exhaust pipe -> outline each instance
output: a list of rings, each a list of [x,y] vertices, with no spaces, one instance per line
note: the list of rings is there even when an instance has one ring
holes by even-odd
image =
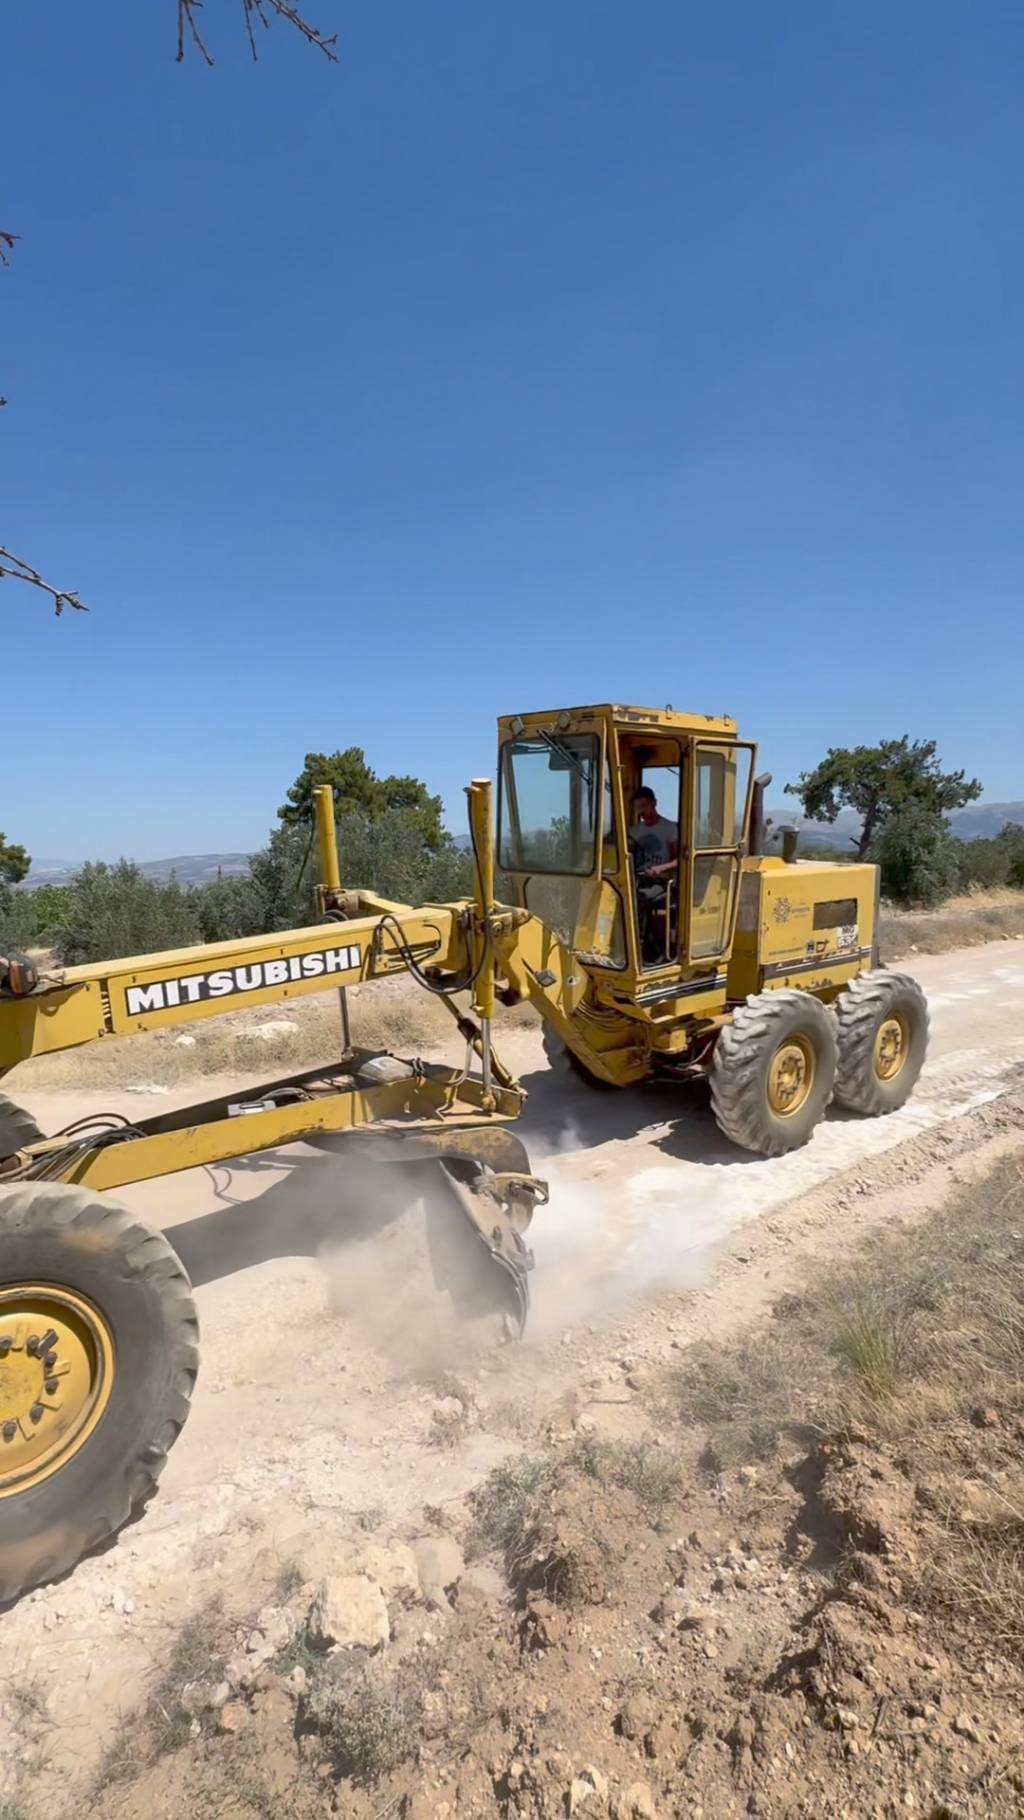
[[[763,773],[755,778],[753,786],[750,819],[748,850],[752,857],[761,857],[764,853],[765,821],[765,793],[772,780],[772,773]]]

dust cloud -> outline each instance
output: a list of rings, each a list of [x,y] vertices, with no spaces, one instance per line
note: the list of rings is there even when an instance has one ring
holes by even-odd
[[[606,1156],[603,1151],[627,1148],[617,1145],[589,1151],[578,1133],[570,1125],[550,1147],[531,1146],[531,1166],[550,1185],[550,1202],[536,1214],[528,1236],[536,1258],[531,1280],[531,1311],[525,1341],[540,1344],[574,1326],[613,1314],[642,1293],[660,1288],[686,1289],[695,1285],[707,1274],[713,1257],[727,1233],[717,1209],[705,1201],[677,1165],[644,1164],[649,1151],[632,1149],[630,1160]]]
[[[576,1323],[601,1319],[650,1292],[692,1289],[707,1277],[717,1255],[738,1230],[855,1166],[1001,1095],[1024,1050],[1020,1039],[994,1052],[957,1048],[931,1058],[909,1103],[886,1118],[862,1119],[833,1106],[805,1146],[777,1159],[754,1156],[733,1146],[719,1133],[705,1099],[681,1093],[669,1117],[664,1117],[665,1098],[656,1101],[654,1119],[640,1116],[630,1130],[610,1120],[604,1133],[589,1120],[583,1136],[570,1119],[543,1140],[531,1135],[531,1167],[550,1182],[550,1203],[536,1214],[529,1233],[536,1260],[528,1338],[540,1341]]]
[[[335,1235],[319,1249],[319,1260],[328,1280],[332,1304],[388,1362],[398,1375],[424,1377],[468,1363],[503,1340],[507,1285],[504,1273],[494,1266],[445,1183],[436,1163],[414,1168],[360,1167],[345,1183],[345,1199],[358,1205],[358,1219],[340,1222]]]

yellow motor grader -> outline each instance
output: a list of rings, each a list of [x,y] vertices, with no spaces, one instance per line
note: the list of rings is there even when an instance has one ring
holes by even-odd
[[[876,868],[796,860],[790,842],[781,858],[762,855],[765,778],[754,777],[755,748],[728,719],[609,705],[508,716],[499,722],[499,822],[495,847],[489,779],[468,790],[475,887],[471,899],[412,907],[342,886],[331,790],[314,793],[321,868],[317,922],[300,929],[43,973],[16,959],[0,960],[0,1076],[27,1058],[338,989],[339,1051],[321,1067],[134,1123],[112,1113],[45,1136],[23,1110],[0,1095],[0,1602],[63,1571],[117,1528],[150,1493],[186,1417],[198,1365],[198,1327],[189,1281],[169,1242],[110,1196],[128,1184],[294,1142],[340,1143],[353,1158],[432,1170],[503,1302],[507,1329],[522,1329],[531,1256],[524,1238],[535,1206],[548,1198],[513,1130],[526,1095],[493,1046],[495,1004],[528,998],[542,1015],[548,1055],[599,1087],[627,1087],[655,1074],[683,1080],[708,1075],[718,1125],[738,1145],[772,1156],[805,1142],[832,1097],[865,1114],[889,1111],[909,1097],[925,1056],[928,1016],[916,982],[878,968]],[[347,992],[401,972],[445,1003],[466,1046],[462,1068],[368,1052],[350,1042]],[[656,803],[661,862],[653,864],[639,801]]]

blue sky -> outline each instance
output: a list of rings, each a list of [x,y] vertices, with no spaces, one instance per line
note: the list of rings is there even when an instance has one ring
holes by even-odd
[[[311,17],[340,36],[337,68],[275,27],[255,68],[229,0],[206,0],[205,25],[217,65],[174,64],[174,0],[111,0],[103,7],[5,8],[0,225],[22,235],[0,292],[0,539],[88,599],[93,612],[54,620],[32,591],[0,585],[5,656],[0,711],[0,826],[41,856],[155,856],[258,844],[307,749],[361,743],[378,769],[424,774],[463,826],[462,782],[491,767],[496,713],[608,697],[737,714],[780,784],[835,744],[896,734],[937,735],[944,758],[982,776],[990,799],[1024,795],[1021,707],[1024,658],[1023,10],[1018,0],[690,4],[519,0],[516,6],[308,1]]]

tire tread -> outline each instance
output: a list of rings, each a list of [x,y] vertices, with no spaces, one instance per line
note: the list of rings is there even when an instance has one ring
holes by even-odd
[[[163,1307],[166,1325],[165,1389],[153,1414],[152,1431],[127,1452],[116,1474],[111,1474],[98,1506],[68,1512],[64,1547],[33,1559],[30,1545],[23,1545],[10,1556],[2,1544],[3,1500],[0,1504],[0,1600],[9,1600],[72,1567],[92,1546],[116,1532],[155,1488],[170,1449],[186,1421],[198,1369],[198,1320],[187,1274],[164,1234],[141,1223],[134,1214],[104,1196],[70,1186],[22,1183],[0,1190],[0,1248],[4,1225],[28,1234],[45,1231],[91,1232],[122,1269],[147,1280]]]
[[[736,1009],[730,1022],[723,1028],[717,1039],[710,1074],[710,1089],[714,1115],[722,1133],[740,1147],[763,1155],[780,1156],[793,1146],[768,1128],[765,1117],[765,1102],[760,1079],[767,1048],[772,1047],[777,1028],[785,1022],[790,1011],[796,1008],[816,1027],[826,1055],[834,1041],[828,1011],[814,996],[795,988],[782,988],[750,997]]]

